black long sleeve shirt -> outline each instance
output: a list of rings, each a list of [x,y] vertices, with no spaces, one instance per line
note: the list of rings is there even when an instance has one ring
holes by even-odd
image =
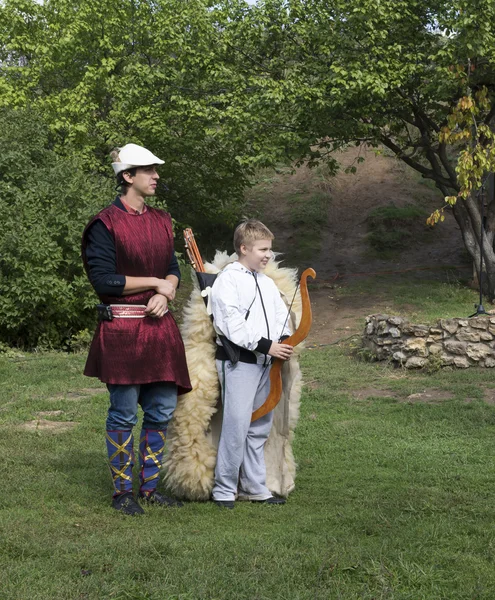
[[[125,275],[121,274],[117,274],[117,263],[115,245],[112,236],[103,223],[98,219],[91,226],[87,233],[86,257],[89,270],[89,278],[95,290],[98,295],[117,296],[122,296],[126,281]],[[174,251],[172,256],[166,275],[175,275],[180,281],[181,275],[179,265]],[[118,208],[125,211],[126,210],[119,197],[112,203]]]

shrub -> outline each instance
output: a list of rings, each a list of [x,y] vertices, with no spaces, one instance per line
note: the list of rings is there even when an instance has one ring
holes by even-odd
[[[3,109],[0,114],[0,229],[0,341],[10,345],[25,348],[60,348],[67,344],[73,334],[93,326],[95,297],[84,273],[80,256],[80,244],[82,231],[89,218],[107,204],[112,195],[113,181],[100,175],[84,173],[75,159],[59,157],[51,148],[48,131],[39,116],[31,111]]]
[[[75,353],[80,352],[85,352],[89,349],[93,336],[93,331],[89,331],[88,329],[84,329],[73,335],[72,336],[69,343],[69,347],[70,351]]]

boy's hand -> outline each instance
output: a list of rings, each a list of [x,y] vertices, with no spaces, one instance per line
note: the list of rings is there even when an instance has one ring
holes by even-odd
[[[176,290],[173,284],[169,281],[165,279],[159,279],[157,284],[155,287],[155,291],[159,294],[165,296],[169,301],[173,301],[175,297]]]
[[[155,294],[149,301],[146,308],[145,312],[147,316],[155,318],[159,318],[163,316],[168,310],[168,300],[166,296],[159,294]]]
[[[290,359],[293,353],[293,347],[287,344],[275,342],[272,342],[270,349],[268,353],[271,356],[285,361]]]

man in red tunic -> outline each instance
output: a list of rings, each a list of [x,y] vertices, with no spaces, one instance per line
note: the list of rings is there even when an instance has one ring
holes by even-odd
[[[82,255],[87,274],[102,303],[98,307],[99,321],[91,346],[84,373],[106,383],[111,396],[106,425],[106,441],[114,487],[113,507],[124,514],[137,515],[144,512],[133,495],[132,470],[134,462],[133,429],[137,422],[138,404],[143,408],[143,422],[139,445],[140,479],[139,497],[144,501],[166,506],[180,506],[179,501],[163,496],[157,489],[167,427],[177,403],[177,395],[190,391],[191,387],[182,340],[177,326],[168,308],[168,302],[174,299],[181,273],[173,250],[173,233],[171,217],[164,211],[147,206],[144,198],[154,195],[159,177],[156,168],[162,161],[145,148],[134,144],[128,144],[113,153],[113,167],[121,192],[114,202],[95,216],[84,230],[82,244]]]

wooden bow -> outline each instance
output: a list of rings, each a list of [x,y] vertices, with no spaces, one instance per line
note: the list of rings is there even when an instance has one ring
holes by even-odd
[[[283,343],[293,346],[296,346],[306,338],[310,330],[312,322],[312,313],[311,306],[307,284],[307,277],[316,278],[316,273],[312,268],[308,268],[302,273],[299,285],[300,289],[302,304],[302,314],[300,323],[295,332],[288,338]],[[263,405],[253,412],[251,421],[254,421],[266,415],[276,407],[280,400],[282,392],[282,367],[286,361],[278,358],[273,358],[270,374],[270,391],[266,400]]]
[[[316,273],[312,268],[308,268],[302,273],[299,284],[302,303],[302,314],[300,323],[296,330],[284,343],[292,346],[296,346],[306,338],[310,330],[312,322],[312,315],[311,306],[307,284],[307,277],[316,278]],[[270,391],[266,400],[263,405],[253,412],[251,421],[255,421],[268,413],[276,407],[280,400],[282,391],[282,368],[285,361],[277,358],[273,358],[270,374]],[[196,272],[205,273],[204,264],[193,234],[192,229],[184,229],[185,248],[190,262]]]

